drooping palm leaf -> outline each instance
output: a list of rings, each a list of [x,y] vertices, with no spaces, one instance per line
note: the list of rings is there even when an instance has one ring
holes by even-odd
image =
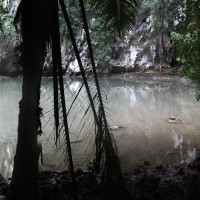
[[[54,102],[54,113],[55,117],[56,133],[56,142],[60,135],[58,131],[59,123],[59,114],[58,97],[59,99],[58,92],[58,88],[60,91],[60,99],[63,122],[65,135],[66,147],[66,155],[68,156],[67,160],[69,161],[69,168],[73,184],[74,184],[75,199],[78,199],[76,188],[74,168],[70,141],[68,124],[66,107],[64,90],[64,86],[62,70],[61,48],[60,39],[59,23],[58,8],[58,2],[59,1],[55,0],[52,4],[53,9],[51,10],[52,20],[53,18],[51,26],[52,28],[51,32],[52,50],[54,68],[53,72],[55,73],[54,76]],[[58,86],[59,83],[59,88]]]
[[[95,120],[97,123],[98,121],[98,119],[95,108],[92,98],[92,97],[87,80],[87,79],[84,69],[83,64],[82,64],[78,49],[73,32],[69,18],[68,13],[66,9],[66,7],[63,0],[59,0],[61,7],[65,20],[67,26],[69,31],[72,43],[75,53],[79,66],[83,79],[84,85],[85,85],[88,96],[91,106],[92,109],[94,114]]]
[[[66,8],[63,0],[59,0],[60,2],[61,8],[63,12],[65,19],[70,35],[75,54],[79,64],[80,69],[89,100],[91,108],[93,113],[95,124],[97,128],[97,132],[95,132],[96,137],[95,139],[96,149],[95,158],[96,162],[94,168],[95,168],[95,172],[97,175],[100,171],[100,166],[102,158],[102,148],[105,156],[106,153],[106,158],[108,157],[107,154],[111,155],[110,154],[108,150],[108,145],[112,145],[112,141],[111,143],[107,142],[109,140],[106,140],[106,145],[104,142],[105,138],[109,138],[108,133],[109,135],[108,127],[105,115],[102,104],[96,108],[94,101],[91,94],[91,89],[89,86],[81,60],[77,46],[73,32],[71,26]],[[102,102],[101,98],[99,84],[98,85],[97,75],[95,79],[96,88],[98,88],[98,97],[100,101],[98,102]],[[103,114],[98,116],[98,107],[100,107],[100,112],[101,110]],[[92,58],[92,62],[94,62],[94,58]],[[103,120],[102,118],[103,115]],[[107,153],[104,152],[106,151]]]
[[[100,166],[102,159],[103,153],[106,160],[104,164],[104,168],[106,172],[105,176],[105,178],[103,174],[102,178],[108,180],[110,175],[111,179],[115,176],[119,180],[117,181],[121,181],[122,179],[121,171],[118,157],[117,153],[116,148],[112,134],[109,130],[105,112],[102,96],[101,92],[98,78],[96,70],[91,41],[89,31],[86,15],[85,8],[83,0],[79,0],[83,20],[84,28],[86,35],[88,46],[90,56],[93,70],[95,83],[99,101],[98,120],[98,130],[101,130],[97,136],[96,141],[96,159],[97,171]],[[110,167],[114,164],[115,162],[114,167]]]
[[[120,35],[121,35],[127,31],[133,26],[135,22],[135,18],[137,11],[138,5],[138,1],[136,0],[87,0],[87,2],[91,3],[96,9],[97,12],[104,21],[107,24],[112,28]]]
[[[72,31],[70,25],[70,23],[63,0],[59,0],[61,5],[62,10],[64,14],[65,18],[70,34],[72,40],[73,46],[75,50],[77,59],[78,60],[87,92],[95,120],[96,129],[95,134],[95,142],[96,148],[95,157],[96,161],[95,166],[96,167],[95,172],[98,174],[101,170],[102,180],[105,182],[112,182],[114,178],[118,180],[115,182],[119,182],[119,178],[122,178],[121,173],[118,156],[116,151],[116,147],[114,139],[112,135],[110,134],[108,126],[104,109],[103,99],[102,99],[98,81],[95,70],[95,67],[93,55],[91,48],[91,42],[88,42],[90,50],[90,55],[92,59],[93,67],[93,71],[95,74],[96,78],[95,82],[98,93],[97,103],[94,102],[94,98],[91,94],[93,89],[89,86],[88,82],[80,57],[76,42]],[[112,14],[117,14],[118,24],[115,28],[120,35],[125,30],[123,21],[121,19],[120,1],[116,1],[118,2],[118,12]],[[60,87],[58,88],[63,88],[62,77],[62,73],[60,55],[57,55],[56,60],[57,61],[53,63],[58,67],[57,71],[59,76],[59,81]],[[65,113],[60,121],[67,122],[66,115]],[[68,142],[66,148],[67,152],[70,152],[70,142]],[[89,35],[88,27],[84,26],[86,31]],[[55,43],[56,48],[60,53],[60,49]],[[112,26],[112,20],[108,23]],[[63,91],[60,91],[62,97],[63,95]],[[84,17],[83,21],[86,21],[86,17]],[[65,104],[63,99],[62,106]],[[58,107],[57,102],[55,107]],[[57,39],[57,45],[59,42]],[[63,107],[62,110],[66,110]],[[131,24],[133,23],[131,19]],[[58,110],[59,108],[54,109]],[[56,123],[59,124],[59,121]],[[79,128],[82,129],[82,126]],[[67,137],[69,136],[67,133]],[[66,140],[69,141],[69,139]],[[57,85],[57,81],[56,82]],[[57,97],[56,98],[57,101]],[[62,130],[62,126],[61,127]]]

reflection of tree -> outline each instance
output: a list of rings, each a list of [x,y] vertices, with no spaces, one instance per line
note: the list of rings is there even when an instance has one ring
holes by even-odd
[[[183,163],[187,164],[192,163],[196,158],[196,149],[195,147],[191,147],[191,145],[189,141],[188,140],[186,144],[186,139],[181,136],[177,134],[176,133],[173,137],[174,145],[174,149],[179,151],[180,155],[180,163],[185,164]]]
[[[16,140],[13,138],[6,138],[8,139],[2,138],[2,141],[0,143],[0,161],[1,165],[0,166],[0,171],[2,172],[2,176],[7,178],[11,177],[11,174],[13,170],[13,159],[15,152],[16,144]]]

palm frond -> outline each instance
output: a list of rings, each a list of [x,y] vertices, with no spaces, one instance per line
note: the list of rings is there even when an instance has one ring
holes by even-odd
[[[137,11],[138,5],[138,1],[136,0],[88,0],[96,9],[97,12],[107,25],[114,29],[119,35],[121,35],[127,31],[133,26],[135,22],[135,18]]]
[[[75,185],[75,178],[74,167],[71,149],[68,124],[66,106],[65,99],[64,86],[62,70],[61,48],[60,39],[59,23],[58,8],[58,1],[54,1],[52,4],[53,9],[51,10],[52,18],[51,40],[52,42],[52,51],[54,68],[53,72],[55,73],[54,76],[54,82],[53,80],[54,86],[54,102],[54,111],[56,127],[56,142],[58,138],[59,140],[60,134],[58,129],[59,127],[59,113],[58,98],[59,98],[58,94],[58,90],[60,90],[60,99],[62,116],[62,120],[64,129],[66,144],[66,149],[67,159],[69,162],[69,168],[71,175],[72,181]],[[74,187],[75,199],[78,199],[77,194],[76,187]]]
[[[89,53],[90,55],[95,84],[98,98],[99,102],[98,119],[98,130],[100,131],[99,135],[97,135],[99,143],[101,144],[97,145],[98,146],[102,146],[102,148],[98,148],[105,151],[105,157],[110,159],[107,160],[109,161],[118,160],[118,156],[116,151],[116,147],[113,143],[114,139],[108,128],[108,123],[106,118],[105,109],[103,101],[102,94],[100,88],[100,86],[96,70],[94,59],[92,46],[89,31],[86,15],[85,8],[83,0],[79,0],[83,20],[84,28],[86,35]],[[119,164],[117,168],[115,165],[115,170],[112,170],[112,173],[110,173],[110,176],[114,175],[121,179],[121,170]],[[112,165],[111,163],[107,163],[107,166],[105,166],[108,170],[110,165]],[[99,161],[96,162],[101,162],[101,157]],[[111,148],[111,151],[107,150]],[[101,151],[100,153],[100,158],[101,156]]]

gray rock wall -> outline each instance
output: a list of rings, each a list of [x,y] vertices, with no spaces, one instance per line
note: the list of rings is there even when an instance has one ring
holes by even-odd
[[[100,72],[103,67],[109,72],[120,73],[120,72],[143,71],[150,68],[156,69],[160,69],[163,67],[169,67],[171,60],[171,53],[172,45],[170,41],[170,36],[169,31],[163,32],[153,26],[153,17],[148,13],[140,12],[137,17],[136,23],[133,29],[129,30],[127,34],[121,38],[116,37],[114,46],[112,59],[109,63],[105,61],[105,64],[101,62],[101,65],[96,59],[96,64]],[[7,70],[9,74],[15,73],[19,71],[20,67],[15,56],[19,56],[19,52],[14,53],[14,48],[16,45],[9,38],[5,41],[8,45],[1,45],[0,52],[0,72]],[[79,67],[73,51],[72,47],[65,48],[63,43],[62,47],[63,67],[64,71],[68,71],[70,69],[73,71],[79,71]],[[87,46],[85,39],[84,31],[80,29],[80,33],[77,37],[77,42],[84,67],[88,69],[91,67]],[[10,0],[10,12],[14,17],[19,0]],[[50,68],[51,64],[51,53],[50,53],[46,60],[45,69]],[[99,41],[93,41],[94,47]],[[93,17],[91,20],[92,21],[96,20]]]

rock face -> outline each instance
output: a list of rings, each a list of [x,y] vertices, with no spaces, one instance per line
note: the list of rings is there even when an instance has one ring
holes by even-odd
[[[114,73],[116,67],[121,67],[123,71],[130,71],[134,69],[134,71],[144,71],[150,68],[159,69],[162,67],[169,67],[170,57],[170,51],[171,47],[170,40],[169,36],[165,35],[161,36],[164,38],[162,45],[159,42],[161,35],[158,35],[152,25],[151,15],[143,19],[141,24],[138,22],[134,28],[127,33],[123,39],[118,39],[116,46],[116,57],[111,64]]]
[[[2,4],[5,9],[7,8],[8,12],[3,18],[5,18],[3,22],[5,23],[1,26],[0,35],[0,75],[9,76],[17,76],[22,73],[21,68],[19,62],[19,50],[17,47],[19,44],[19,37],[17,37],[14,26],[13,25],[13,19],[15,15],[17,9],[18,3],[19,5],[20,0],[2,0]]]
[[[159,28],[154,25],[154,21],[152,13],[143,11],[144,0],[141,6],[140,10],[142,10],[138,15],[135,25],[126,35],[121,38],[117,37],[113,38],[114,42],[111,59],[109,62],[105,60],[105,63],[99,62],[97,58],[96,63],[101,72],[103,66],[105,71],[113,73],[129,72],[138,71],[144,71],[148,69],[157,69],[161,70],[161,68],[165,67],[170,67],[172,46],[170,36],[170,31],[166,28],[164,32],[159,26]],[[9,74],[14,75],[20,73],[20,67],[16,68],[17,64],[16,60],[10,57],[10,55],[14,55],[16,59],[16,54],[12,50],[4,49],[0,48],[0,73],[5,72]],[[63,64],[63,68],[64,72],[68,71],[69,69],[74,72],[79,72],[79,68],[78,63],[75,57],[74,52],[71,46],[65,47],[64,43],[67,43],[63,41],[61,52],[62,52]],[[83,29],[79,29],[79,33],[76,37],[78,46],[83,65],[86,69],[90,70],[91,68],[90,59],[88,55],[88,49]],[[11,6],[10,13],[14,16],[19,0],[10,1]],[[47,62],[45,64],[45,69],[51,73],[51,70],[48,70],[52,59],[47,58]],[[99,41],[95,41],[95,38],[91,38],[94,46],[98,46]],[[92,17],[89,21],[90,24],[94,22],[96,18]],[[15,45],[9,44],[10,48],[14,48]],[[69,37],[66,41],[70,43]],[[5,52],[9,52],[7,54],[3,55]]]
[[[107,63],[106,58],[103,64],[97,57],[96,64],[98,71],[105,71],[109,73],[134,72],[132,71],[144,71],[148,69],[154,69],[169,68],[171,61],[172,46],[170,35],[170,31],[174,25],[169,25],[172,27],[165,27],[165,31],[162,30],[164,25],[155,25],[152,13],[144,11],[143,6],[145,4],[145,0],[144,0],[141,6],[141,11],[138,15],[135,25],[126,35],[121,38],[117,37],[113,38],[114,44],[112,48],[112,53],[111,60]],[[77,43],[82,61],[84,67],[89,71],[91,67],[90,59],[88,55],[88,49],[83,29],[82,31],[81,29],[79,35],[77,38]],[[75,72],[79,72],[79,66],[72,49],[68,49],[62,48],[63,60],[63,65],[65,69],[70,69]],[[94,49],[98,49],[98,43],[101,43],[95,38],[91,37]],[[94,23],[95,19],[96,18],[92,18],[89,22],[90,24]],[[164,20],[162,15],[160,21]],[[112,39],[108,42],[112,43]],[[170,8],[166,8],[166,10]]]
[[[135,25],[126,35],[121,38],[118,37],[114,38],[115,43],[114,45],[114,49],[112,49],[112,58],[109,64],[110,66],[108,71],[112,73],[130,72],[137,71],[144,71],[148,69],[154,69],[169,68],[171,61],[172,46],[170,35],[170,31],[160,32],[160,30],[153,26],[153,20],[151,15],[138,14],[137,20],[138,19]],[[90,60],[89,62],[86,42],[82,41],[84,42],[79,42],[80,49],[80,53],[85,67],[86,66],[90,65]],[[73,56],[65,54],[65,63],[69,63],[69,67],[74,71],[79,70],[77,61]],[[94,46],[99,41],[93,41]],[[97,66],[99,64],[97,59]],[[83,32],[81,35],[84,36]]]
[[[11,77],[20,75],[22,73],[22,69],[20,64],[19,62],[19,58],[20,58],[18,53],[14,46],[10,46],[10,48],[7,48],[7,54],[6,52],[5,56],[1,57],[0,62],[0,75],[7,76],[11,76]]]

